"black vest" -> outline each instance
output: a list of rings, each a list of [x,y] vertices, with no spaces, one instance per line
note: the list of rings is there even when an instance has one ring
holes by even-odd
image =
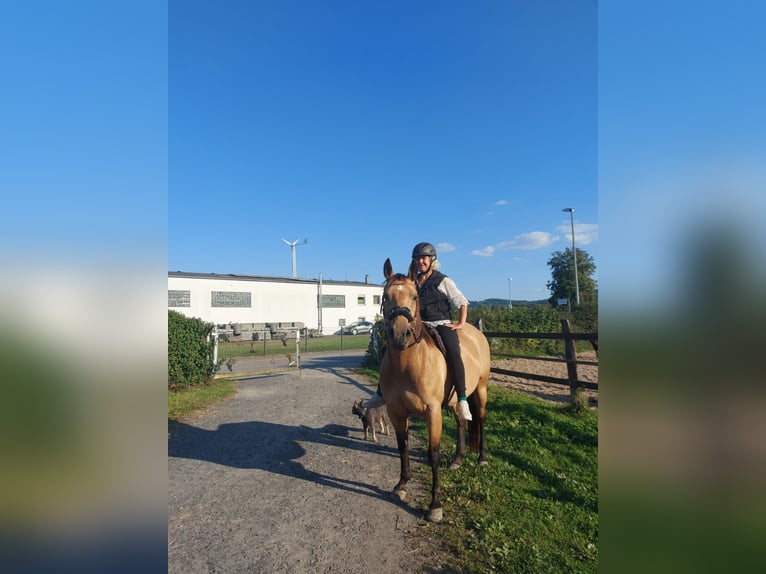
[[[438,271],[433,271],[431,275],[422,286],[418,286],[418,291],[421,319],[425,321],[431,321],[446,320],[450,319],[450,303],[448,297],[438,290],[439,285],[446,276]]]

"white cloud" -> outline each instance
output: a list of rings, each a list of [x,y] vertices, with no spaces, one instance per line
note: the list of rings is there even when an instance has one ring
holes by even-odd
[[[506,200],[500,200],[494,203],[496,204],[493,205],[499,206],[503,206],[508,204],[508,201]]]
[[[504,248],[511,249],[521,249],[526,250],[543,248],[549,246],[559,238],[547,232],[539,231],[528,232],[514,237],[511,241],[503,242]]]
[[[487,246],[481,249],[471,251],[471,254],[482,257],[491,257],[494,253],[495,247],[491,246]]]
[[[457,250],[457,247],[450,243],[437,243],[436,245],[437,253],[447,253],[452,252]]]
[[[558,236],[554,236],[547,232],[535,231],[519,235],[508,241],[504,241],[494,245],[471,251],[471,254],[482,257],[492,257],[496,251],[504,251],[513,249],[520,250],[530,250],[544,248],[550,245],[559,239]]]
[[[598,224],[587,224],[575,222],[574,226],[575,230],[575,241],[576,245],[587,245],[593,243],[598,239]],[[571,242],[571,221],[570,223],[561,225],[556,229],[566,236],[567,240]]]

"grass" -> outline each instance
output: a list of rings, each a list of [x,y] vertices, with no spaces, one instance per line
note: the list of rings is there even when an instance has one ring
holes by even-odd
[[[295,339],[288,339],[285,346],[281,340],[259,341],[229,342],[219,342],[218,358],[225,359],[233,357],[250,356],[261,356],[275,354],[284,354],[286,350],[295,350]],[[315,352],[336,351],[352,349],[367,349],[370,339],[369,334],[361,334],[357,335],[327,336],[301,339],[301,352]]]
[[[460,469],[441,471],[441,483],[445,520],[439,524],[428,523],[425,527],[428,535],[441,540],[452,559],[451,563],[439,565],[449,571],[472,573],[513,572],[518,574],[551,572],[590,573],[598,571],[598,412],[590,409],[550,403],[522,393],[489,386],[487,433],[489,466],[479,467],[476,453],[468,453]],[[448,464],[454,455],[456,430],[454,419],[445,415],[441,447],[442,462]],[[431,471],[427,465],[413,465],[414,474],[430,491]],[[426,441],[427,433],[423,418],[411,417],[411,432]],[[359,370],[377,384],[379,373],[366,369]]]
[[[236,389],[236,380],[219,379],[213,380],[207,385],[180,391],[168,391],[168,420],[177,420],[205,408],[234,393]]]
[[[489,466],[479,467],[474,452],[468,456],[460,469],[442,471],[442,503],[445,509],[445,522],[427,525],[431,535],[440,537],[454,561],[441,566],[455,570],[474,573],[495,572],[531,573],[546,572],[596,572],[598,568],[598,528],[597,413],[589,410],[577,413],[565,405],[553,405],[521,393],[491,387],[487,421]],[[445,417],[442,451],[443,457],[450,460],[454,452],[455,420]],[[430,468],[422,465],[414,469],[425,484],[430,484]],[[413,419],[412,430],[425,439],[425,426],[421,419]]]

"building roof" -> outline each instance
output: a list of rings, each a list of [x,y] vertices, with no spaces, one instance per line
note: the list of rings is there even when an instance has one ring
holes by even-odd
[[[283,283],[317,284],[320,279],[315,279],[284,277],[276,277],[252,275],[223,274],[209,273],[202,273],[178,271],[168,271],[168,277],[210,279],[242,281],[274,282]],[[353,286],[382,287],[382,283],[378,284],[370,282],[358,281],[342,281],[322,278],[322,284],[348,285]]]

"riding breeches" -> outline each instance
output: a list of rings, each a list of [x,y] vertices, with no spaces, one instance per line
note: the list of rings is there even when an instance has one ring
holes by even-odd
[[[462,397],[466,396],[465,370],[461,356],[458,331],[451,329],[446,325],[438,325],[437,329],[444,343],[446,351],[448,366],[454,377],[455,387],[458,397]]]

